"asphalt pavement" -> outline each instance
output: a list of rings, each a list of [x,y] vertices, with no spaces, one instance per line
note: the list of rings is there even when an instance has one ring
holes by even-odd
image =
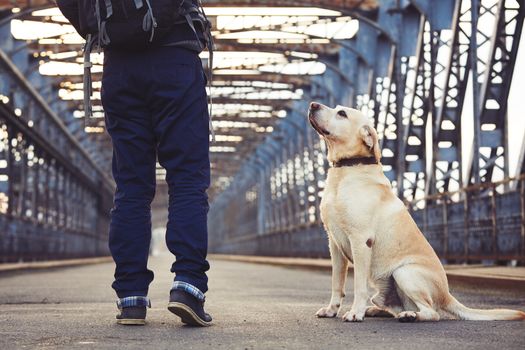
[[[318,319],[313,314],[328,302],[330,295],[330,273],[326,271],[216,260],[211,260],[210,289],[207,295],[207,309],[214,318],[214,326],[206,328],[184,327],[177,318],[166,309],[171,279],[169,255],[151,258],[150,265],[156,275],[150,289],[152,308],[148,310],[147,326],[135,327],[117,325],[114,318],[116,314],[115,296],[111,288],[113,265],[108,263],[33,271],[4,273],[0,275],[0,349],[262,349],[459,349],[525,349],[525,322],[481,322],[445,320],[435,323],[400,323],[393,319],[381,318],[368,318],[362,323],[344,323],[339,319]],[[467,306],[483,308],[505,307],[525,310],[525,290],[509,291],[453,286],[453,294]],[[342,314],[348,309],[352,296],[352,278],[347,285],[347,298]]]

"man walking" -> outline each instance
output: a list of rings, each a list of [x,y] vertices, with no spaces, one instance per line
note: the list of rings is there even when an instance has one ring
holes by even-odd
[[[129,325],[145,324],[146,308],[150,306],[148,288],[154,276],[147,264],[151,233],[151,203],[155,195],[156,159],[167,172],[166,179],[169,189],[169,212],[166,236],[167,247],[177,257],[171,269],[175,276],[170,292],[168,309],[181,318],[184,323],[196,326],[209,326],[212,319],[204,310],[204,294],[207,290],[207,223],[208,201],[206,193],[210,180],[209,145],[209,117],[207,109],[206,80],[199,54],[205,46],[208,23],[198,2],[187,0],[57,0],[60,9],[81,35],[104,48],[104,66],[101,97],[106,119],[106,127],[113,144],[113,174],[116,184],[116,189],[110,223],[109,246],[116,265],[113,287],[117,294],[120,313],[117,317],[117,323]],[[122,28],[124,20],[132,21],[140,19],[139,34],[145,34],[142,42],[133,43],[141,35],[134,34],[125,40],[122,35],[134,31]],[[86,6],[97,6],[92,13],[96,14],[95,36],[84,25],[89,19],[84,18]],[[173,17],[164,18],[166,13],[171,14],[172,8],[176,12]]]

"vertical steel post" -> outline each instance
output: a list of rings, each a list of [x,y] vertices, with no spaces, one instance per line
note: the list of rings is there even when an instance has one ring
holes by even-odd
[[[43,185],[44,191],[43,215],[43,223],[48,225],[49,221],[49,203],[50,199],[49,190],[50,172],[49,167],[50,166],[49,162],[49,158],[45,155],[43,156],[44,161],[43,166],[45,170]]]
[[[481,126],[480,125],[480,98],[479,94],[480,90],[479,86],[478,77],[477,32],[479,12],[479,0],[471,0],[471,25],[470,48],[470,52],[469,56],[472,81],[473,105],[473,127],[474,131],[473,138],[473,183],[478,184],[480,181],[480,155],[479,151]]]
[[[19,184],[18,193],[17,212],[20,218],[25,217],[26,198],[27,180],[27,170],[28,172],[26,145],[26,141],[24,137],[17,146],[18,146],[20,154],[19,170],[20,170]]]
[[[464,206],[464,252],[463,250],[464,258],[464,262],[468,262],[469,249],[470,227],[469,218],[470,220],[469,209],[469,203],[470,195],[469,191],[466,191],[465,193],[463,202]]]
[[[520,224],[521,230],[520,234],[521,238],[521,249],[519,249],[518,253],[519,255],[520,251],[522,256],[525,256],[525,178],[521,177],[519,181],[520,201],[520,214],[521,226]]]
[[[8,201],[7,214],[10,218],[13,214],[13,209],[15,201],[14,200],[14,193],[13,186],[14,172],[13,147],[11,142],[13,135],[13,128],[7,124],[7,172],[8,178],[7,182],[8,186]]]
[[[492,183],[491,188],[491,222],[492,230],[491,234],[492,242],[492,254],[497,258],[499,255],[499,250],[497,236],[498,232],[497,225],[497,221],[496,196],[496,185]]]
[[[266,180],[263,168],[259,168],[259,176],[258,181],[259,183],[257,199],[258,204],[257,207],[257,233],[260,235],[265,232],[265,228],[266,214],[265,216],[266,208]]]
[[[33,164],[34,171],[33,174],[33,187],[32,210],[32,214],[33,222],[36,223],[38,222],[38,216],[39,204],[40,192],[39,194],[40,186],[40,167],[39,159],[37,156],[36,152],[34,153]]]
[[[86,232],[86,206],[84,205],[81,206],[80,215],[80,231],[82,232]],[[81,185],[80,190],[80,203],[85,203],[85,190]]]
[[[443,198],[442,209],[443,209],[442,213],[443,217],[442,216],[443,224],[443,256],[445,259],[448,255],[449,236],[448,217],[448,212],[447,197],[449,197],[445,194],[442,198]]]

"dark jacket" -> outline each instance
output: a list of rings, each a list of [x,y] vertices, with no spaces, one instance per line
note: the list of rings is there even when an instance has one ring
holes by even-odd
[[[157,41],[155,45],[162,46],[181,46],[191,50],[200,52],[201,50],[194,33],[188,24],[183,23],[183,24],[173,24],[173,30],[164,37]],[[81,3],[79,0],[57,0],[57,5],[62,13],[68,20],[79,34],[85,39],[88,33],[82,31],[81,28],[82,28],[80,14],[82,10],[79,7]],[[197,34],[201,43],[205,44],[204,33],[197,26]]]
[[[73,26],[79,34],[83,37],[85,37],[86,33],[82,33],[80,28],[79,13],[79,5],[78,0],[57,0],[57,5],[62,13]]]

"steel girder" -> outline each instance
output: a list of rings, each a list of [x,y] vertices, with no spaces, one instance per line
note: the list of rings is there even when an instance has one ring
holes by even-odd
[[[106,182],[105,174],[99,174],[93,179],[89,163],[82,163],[86,168],[80,168],[78,160],[72,161],[71,156],[79,157],[83,154],[73,147],[64,155],[53,142],[40,133],[41,129],[27,122],[26,118],[21,118],[13,104],[5,101],[0,104],[0,164],[0,211],[0,250],[3,261],[11,261],[66,258],[107,254],[106,235],[111,204],[111,185]],[[30,115],[34,116],[42,112],[37,110]],[[59,141],[60,135],[55,135],[55,141]],[[40,123],[51,122],[43,118]]]
[[[15,0],[17,1],[11,0],[0,0],[0,9],[10,9],[14,7],[23,8],[21,9],[28,8],[32,8],[38,6],[47,5],[52,3],[52,1],[50,0]]]
[[[477,86],[473,91],[479,91],[479,98],[474,100],[477,105],[474,109],[474,119],[478,127],[475,135],[473,156],[468,169],[468,179],[470,183],[487,182],[494,181],[495,170],[498,169],[504,177],[508,177],[508,148],[507,101],[512,79],[525,13],[525,6],[524,1],[503,0],[493,4],[480,1],[478,23],[492,20],[494,27],[492,34],[486,33],[479,23],[477,27],[477,35],[483,39],[477,44],[477,53],[481,47],[490,47],[488,57],[476,54],[477,63],[481,68],[474,82]]]
[[[407,177],[400,185],[399,191],[407,201],[417,197],[417,192],[426,194],[445,192],[463,187],[465,183],[463,179],[463,162],[461,152],[461,119],[467,86],[467,76],[474,75],[472,92],[474,103],[474,149],[472,157],[467,166],[467,179],[470,183],[494,181],[493,172],[495,168],[500,170],[499,178],[508,176],[508,159],[505,151],[507,147],[506,112],[507,100],[523,22],[523,1],[503,1],[499,2],[483,1],[465,1],[455,1],[451,35],[446,27],[435,28],[432,23],[432,17],[427,13],[422,12],[422,16],[429,22],[425,27],[429,33],[419,40],[427,40],[428,50],[423,56],[427,61],[424,66],[432,72],[430,76],[422,71],[419,60],[414,93],[414,102],[421,101],[420,107],[410,112],[410,119],[405,130],[405,137],[401,151],[397,157],[416,155],[418,160],[411,163],[415,167],[411,169],[409,160],[405,158],[405,167],[401,164],[397,172],[413,175],[406,186]],[[432,134],[433,138],[433,156],[430,171],[426,171],[425,136],[426,119],[429,114],[433,116]],[[478,37],[483,39],[479,42],[471,41],[471,28],[475,28]],[[488,36],[486,25],[491,22],[495,24],[493,34]],[[446,60],[439,60],[438,55],[442,50],[448,55]],[[414,135],[418,140],[416,145],[410,145],[410,139]],[[418,121],[419,125],[418,131],[411,135],[414,129],[414,121]],[[471,61],[476,62],[476,67],[472,66]],[[405,186],[407,191],[403,193]]]
[[[214,166],[222,171],[221,182],[213,191],[224,191],[215,198],[210,214],[213,223],[225,220],[224,226],[217,224],[219,235],[242,238],[252,231],[261,235],[319,226],[318,205],[326,165],[323,155],[323,145],[305,121],[306,99],[315,99],[330,105],[341,104],[355,106],[372,118],[379,132],[386,175],[392,180],[399,194],[408,202],[433,194],[451,191],[464,186],[466,182],[491,181],[499,174],[507,175],[506,124],[504,116],[523,20],[523,0],[463,0],[384,0],[375,2],[339,1],[279,1],[225,1],[213,0],[206,3],[212,6],[296,6],[311,5],[339,11],[344,15],[353,15],[360,20],[360,30],[355,38],[326,46],[302,44],[288,45],[276,44],[274,50],[308,50],[319,55],[330,68],[322,77],[285,77],[279,73],[246,78],[237,76],[230,81],[254,80],[286,82],[305,90],[301,101],[269,100],[242,100],[246,103],[288,110],[288,116],[282,120],[275,118],[273,134],[261,133],[262,143],[256,147],[245,147],[241,158],[221,152],[215,156]],[[481,155],[481,163],[470,161],[464,170],[461,149],[461,118],[471,107],[464,104],[470,93],[474,98],[475,144],[474,159]],[[217,43],[225,50],[256,50],[224,38]],[[235,104],[241,101],[224,96],[217,99],[219,103]],[[483,26],[490,21],[496,24],[493,32],[487,33]],[[471,26],[481,41],[472,40]],[[230,148],[234,143],[226,141],[219,144]],[[234,117],[225,117],[224,121],[232,121]],[[467,169],[466,179],[461,175]],[[237,170],[233,177],[231,169]]]
[[[271,1],[237,0],[207,0],[205,2],[206,6],[222,6],[241,7],[245,6],[274,7],[317,7],[338,10],[346,10],[356,8],[361,8],[366,10],[375,9],[377,6],[377,0],[329,0],[325,1],[319,0],[300,1],[294,0]],[[0,0],[0,9],[10,9],[14,7],[18,7],[22,9],[54,4],[52,0],[18,0],[14,1],[10,0]]]
[[[104,185],[106,189],[112,189],[111,181],[106,173],[100,170],[83,148],[79,144],[77,140],[73,138],[61,119],[56,113],[35,89],[0,47],[0,72],[3,78],[0,87],[0,93],[3,97],[3,103],[11,105],[13,109],[17,111],[19,118],[32,128],[37,131],[40,136],[53,141],[56,153],[60,153],[70,163],[79,169],[83,169],[85,174],[92,182],[99,182]]]
[[[389,65],[397,73],[389,73],[387,79],[374,75],[370,79],[377,82],[376,89],[370,83],[366,102],[357,100],[357,106],[376,119],[380,132],[394,126],[397,132],[383,135],[383,148],[389,150],[385,156],[394,154],[397,162],[388,159],[384,162],[391,179],[397,179],[398,193],[408,201],[426,194],[449,191],[464,186],[461,152],[461,117],[470,69],[469,56],[471,18],[475,18],[470,1],[433,2],[413,1],[402,9],[401,27],[406,31],[414,21],[414,17],[418,17],[419,28],[417,38],[418,47],[416,56],[405,54],[402,40],[397,44],[395,62]],[[475,47],[478,65],[482,68],[477,80],[484,83],[480,87],[480,107],[474,119],[479,121],[478,138],[484,150],[473,155],[473,159],[482,159],[481,181],[492,181],[493,168],[499,168],[504,176],[508,176],[508,161],[504,156],[506,138],[505,123],[506,101],[509,89],[523,21],[523,3],[514,1],[500,2],[480,1],[482,25],[477,25],[478,36],[485,39]],[[433,138],[433,154],[431,166],[427,166],[426,123],[429,115],[433,116],[432,134]],[[496,24],[492,36],[487,35],[483,27],[491,17]],[[389,98],[380,95],[384,80],[390,83]],[[397,117],[382,118],[381,111],[396,111]],[[484,49],[489,52],[487,58],[482,55]],[[447,25],[448,18],[454,19],[451,25]],[[416,15],[410,20],[410,12]],[[414,77],[409,81],[405,80],[410,76]],[[486,94],[493,94],[487,99]]]
[[[322,194],[325,164],[322,144],[306,122],[307,98],[330,104],[343,104],[356,106],[373,119],[378,129],[383,150],[383,163],[387,175],[405,200],[414,204],[438,205],[415,215],[418,222],[426,229],[430,213],[440,212],[442,217],[457,221],[460,203],[452,209],[448,203],[463,197],[452,195],[446,198],[426,196],[464,187],[461,142],[461,119],[467,94],[474,92],[467,88],[471,67],[468,60],[472,57],[470,27],[481,29],[479,24],[472,22],[473,14],[470,0],[431,1],[419,0],[399,2],[384,0],[373,17],[374,25],[367,21],[361,23],[357,37],[348,41],[339,51],[339,70],[347,74],[348,82],[337,80],[332,72],[327,72],[321,77],[311,77],[318,84],[311,87],[305,97],[285,107],[289,109],[288,115],[241,166],[228,187],[212,202],[211,219],[217,235],[212,244],[221,251],[254,252],[274,254],[277,243],[288,248],[302,240],[293,231],[310,232],[320,230],[317,204]],[[488,54],[481,49],[482,42],[473,47],[481,66],[491,67],[480,71],[478,80],[486,83],[480,86],[480,107],[496,97],[483,97],[490,92],[498,98],[499,113],[504,111],[523,20],[522,3],[510,2],[498,5],[486,0],[480,2],[481,16],[494,16],[496,8],[507,13],[487,41],[492,43],[487,57],[496,57],[502,61],[482,64],[488,60],[480,56]],[[483,199],[483,204],[473,203],[468,196],[464,217],[467,232],[456,242],[453,228],[447,229],[448,235],[432,242],[445,257],[471,259],[499,254],[498,238],[492,238],[492,248],[482,253],[474,253],[472,237],[468,225],[479,205],[493,205],[494,199]],[[496,122],[494,114],[482,121],[484,109],[480,108],[479,115],[482,144],[506,134],[494,133],[489,136],[487,124],[496,124],[496,130],[502,129],[501,116]],[[258,211],[252,211],[238,222],[237,208],[249,207],[246,198],[247,193],[256,198]],[[257,234],[246,230],[252,221],[257,221]],[[307,254],[306,250],[298,248],[283,254]],[[337,85],[330,97],[322,89]],[[513,253],[506,258],[520,256],[519,244]],[[492,154],[501,157],[504,143],[498,142],[499,153]],[[309,233],[313,240],[323,235]],[[456,252],[456,245],[468,250]],[[504,82],[501,87],[490,88],[499,82]],[[293,126],[284,120],[292,121],[301,127]],[[221,220],[229,224],[215,226]],[[492,176],[481,179],[491,182]]]
[[[338,53],[340,45],[333,43],[326,44],[306,43],[289,43],[285,44],[281,43],[271,44],[266,44],[258,43],[255,45],[252,43],[241,43],[237,42],[232,39],[220,39],[215,45],[215,49],[218,51],[247,51],[270,52],[277,52],[281,53],[294,51],[299,52],[303,52],[315,54],[323,57],[327,57],[335,55]]]
[[[106,236],[113,185],[108,173],[99,167],[93,153],[71,134],[73,130],[66,125],[74,117],[66,104],[57,98],[50,79],[40,76],[24,44],[12,40],[7,26],[2,26],[0,32],[0,148],[0,250],[3,261],[12,261],[102,255],[107,254]]]
[[[446,67],[443,89],[436,116],[433,122],[433,165],[427,176],[427,183],[426,194],[432,194],[438,192],[446,192],[463,187],[461,136],[461,118],[465,96],[469,66],[469,35],[468,31],[471,27],[471,6],[465,6],[465,1],[457,1],[455,6],[450,40],[447,45],[449,49],[448,60]],[[449,147],[440,147],[444,143]]]
[[[208,6],[215,6],[248,7],[246,6],[255,7],[316,7],[338,11],[346,11],[354,9],[371,10],[376,9],[380,1],[374,0],[308,0],[304,1],[294,0],[286,0],[278,1],[272,0],[268,1],[264,0],[208,0],[204,3]]]
[[[250,75],[232,74],[224,76],[222,75],[215,75],[213,80],[219,82],[224,81],[259,81],[271,83],[275,83],[290,84],[297,88],[308,87],[310,83],[311,76],[286,75],[275,73],[265,72],[264,74]],[[78,75],[79,76],[69,76],[68,81],[74,84],[78,84],[82,82],[82,76]],[[94,79],[99,80],[101,79],[101,74],[96,73],[92,75]]]

